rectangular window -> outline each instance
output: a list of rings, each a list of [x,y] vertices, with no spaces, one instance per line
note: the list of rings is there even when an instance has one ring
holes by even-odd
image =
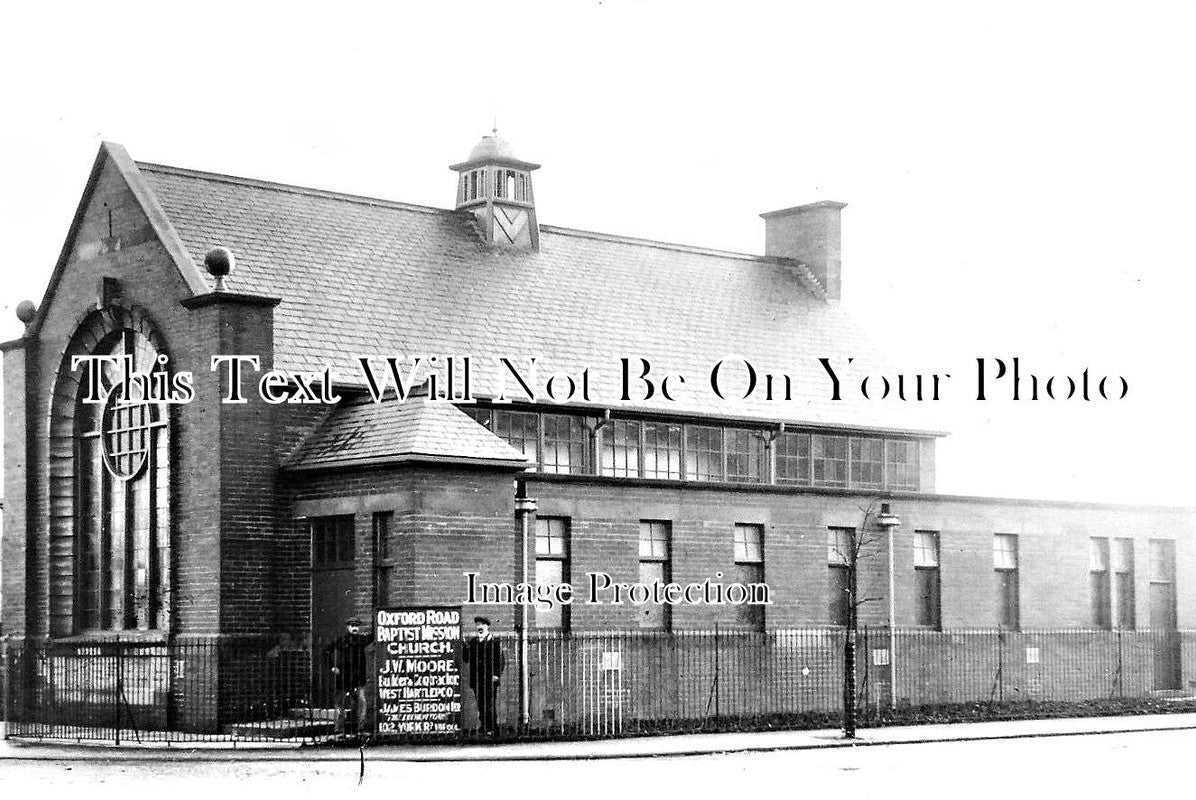
[[[312,563],[318,566],[349,566],[354,561],[355,553],[354,518],[351,514],[338,516],[318,517],[311,519]]]
[[[1112,606],[1115,624],[1118,629],[1133,630],[1136,624],[1135,609],[1133,540],[1128,538],[1115,538],[1112,543],[1111,566],[1113,575],[1112,586]]]
[[[587,472],[588,433],[582,419],[577,416],[547,413],[542,415],[544,433],[543,442],[543,471],[547,473],[566,474],[583,474]]]
[[[802,433],[782,433],[775,439],[776,457],[776,480],[777,484],[800,485],[810,485],[810,435]]]
[[[643,432],[643,471],[644,477],[676,480],[681,478],[681,445],[682,425],[656,422],[644,422],[642,426]]]
[[[854,528],[829,528],[827,546],[828,570],[828,623],[845,626],[849,624],[851,603],[850,590],[850,566],[852,562],[855,537]]]
[[[892,490],[905,491],[918,491],[920,487],[920,466],[919,459],[920,447],[918,441],[898,440],[889,440],[885,442],[886,474],[887,487]]]
[[[752,524],[736,524],[734,528],[733,548],[736,573],[734,580],[743,584],[762,583],[764,579],[764,530],[762,525]],[[764,605],[737,605],[737,621],[753,630],[764,630]]]
[[[1020,627],[1018,563],[1018,539],[1017,535],[997,534],[994,538],[994,566],[997,588],[997,622],[1000,627],[1015,629]]]
[[[941,592],[939,550],[939,536],[936,532],[917,531],[914,536],[915,596],[916,600],[915,623],[922,626],[941,627]]]
[[[393,511],[373,513],[372,520],[375,560],[374,605],[379,608],[386,607],[392,604],[395,598],[395,588],[392,584],[394,572],[393,550],[391,539],[391,524],[393,520]]]
[[[723,481],[723,440],[721,428],[687,425],[685,429],[685,477],[690,480],[701,481]]]
[[[569,582],[569,522],[567,518],[537,517],[536,522],[535,555],[535,580],[537,585],[554,585]],[[567,630],[567,606],[555,605],[550,609],[544,609],[537,605],[535,612],[536,627],[540,629]]]
[[[817,486],[842,487],[847,486],[848,464],[847,437],[816,435],[812,436],[812,454],[813,484]]]
[[[631,420],[612,420],[601,429],[602,466],[601,475],[621,477],[639,477],[640,437],[640,422]]]
[[[493,410],[493,430],[496,435],[503,439],[515,449],[532,459],[534,467],[540,465],[539,440],[539,415],[534,412],[526,412],[502,410]]]
[[[1174,540],[1150,539],[1149,543],[1150,559],[1150,569],[1149,578],[1151,582],[1169,583],[1173,581],[1175,565],[1174,556]]]
[[[1177,625],[1175,584],[1175,553],[1173,540],[1150,539],[1148,544],[1149,550],[1149,628],[1154,631],[1174,631]],[[1177,666],[1170,657],[1168,665],[1161,665],[1156,654],[1156,680],[1160,679],[1160,669],[1165,668],[1168,674],[1165,683],[1178,687],[1178,679],[1174,674]]]
[[[1093,626],[1099,629],[1108,629],[1112,628],[1111,613],[1111,592],[1109,538],[1103,537],[1093,537],[1089,539],[1090,571],[1091,615]]]
[[[727,428],[726,433],[726,443],[727,447],[726,466],[727,480],[738,482],[762,482],[767,474],[764,441],[759,432],[750,430]]]
[[[882,488],[884,476],[884,440],[865,438],[851,438],[850,443],[851,469],[850,481],[853,486],[864,488]]]
[[[671,524],[666,521],[641,521],[639,541],[639,582],[649,586],[668,583],[671,575]],[[644,629],[659,630],[668,630],[670,625],[670,605],[648,603],[639,607],[639,626]]]

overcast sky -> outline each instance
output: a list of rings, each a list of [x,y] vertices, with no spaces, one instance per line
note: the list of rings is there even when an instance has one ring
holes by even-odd
[[[395,4],[205,3],[179,14],[160,3],[20,4],[0,17],[0,237],[9,253],[0,280],[0,338],[21,334],[12,310],[21,299],[40,301],[100,141],[120,141],[134,158],[444,207],[453,204],[455,182],[446,165],[460,161],[493,120],[522,157],[539,162],[536,193],[540,222],[757,253],[763,250],[762,212],[821,199],[843,200],[844,305],[886,348],[897,371],[950,372],[960,380],[936,411],[953,435],[940,444],[938,490],[951,493],[1190,504],[1195,429],[1190,414],[1195,383],[1189,363],[1195,258],[1189,233],[1196,210],[1193,15],[1189,4],[729,3],[474,3],[458,0],[417,11]],[[1131,392],[1123,402],[976,402],[970,387],[977,356],[1019,358],[1027,373],[1125,375]]]

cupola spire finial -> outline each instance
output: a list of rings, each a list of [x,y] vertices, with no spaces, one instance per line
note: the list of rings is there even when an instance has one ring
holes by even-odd
[[[539,238],[533,195],[531,175],[540,165],[519,159],[508,142],[497,135],[497,112],[494,112],[491,135],[484,135],[471,151],[467,160],[450,167],[459,174],[456,209],[470,211],[476,218],[479,231],[485,241],[494,247],[537,250]]]

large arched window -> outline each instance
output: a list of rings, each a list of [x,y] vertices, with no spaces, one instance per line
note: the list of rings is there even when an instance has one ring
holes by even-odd
[[[166,405],[146,400],[143,386],[137,381],[126,387],[121,362],[104,363],[101,381],[107,399],[103,404],[84,402],[85,381],[80,381],[74,409],[75,589],[75,630],[83,632],[165,629],[169,571],[170,487],[169,423]],[[158,360],[159,348],[141,331],[125,328],[106,334],[92,353],[131,359],[131,372],[147,375],[166,369]]]

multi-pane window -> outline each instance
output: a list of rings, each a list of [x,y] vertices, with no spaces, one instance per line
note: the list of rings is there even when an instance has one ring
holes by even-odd
[[[671,557],[671,524],[666,521],[641,521],[639,540],[639,582],[648,586],[668,583],[671,577],[670,561]],[[660,630],[668,630],[670,622],[670,605],[648,603],[639,607],[639,624],[641,628]]]
[[[767,465],[765,458],[764,439],[758,431],[729,428],[726,431],[726,480],[737,482],[759,482],[765,480],[767,473]]]
[[[672,479],[681,479],[681,445],[682,425],[657,422],[644,422],[642,426],[643,434],[643,476],[649,478]]]
[[[812,436],[812,454],[813,484],[817,486],[846,487],[848,478],[848,439],[844,437],[820,435],[816,434]]]
[[[919,491],[920,485],[919,442],[904,440],[886,440],[885,445],[885,462],[887,489],[904,491]]]
[[[542,470],[547,473],[566,474],[583,474],[587,473],[588,433],[581,418],[573,415],[553,414],[544,414],[542,418],[543,422],[543,447]]]
[[[679,480],[775,483],[779,485],[918,491],[920,487],[919,442],[784,431],[773,437],[774,465],[770,470],[768,440],[762,430],[629,419],[611,420],[599,426],[596,438],[582,416],[559,413],[516,411],[469,404],[460,406],[461,410],[529,457],[542,472],[560,474],[599,474],[603,476]]]
[[[744,584],[762,583],[764,579],[764,530],[762,525],[752,524],[736,524],[734,528],[733,541],[734,557],[736,572],[735,580]],[[754,630],[764,630],[764,606],[751,604],[737,605],[738,621]]]
[[[723,481],[723,433],[721,428],[700,426],[685,426],[685,474],[687,479],[701,481]]]
[[[355,559],[354,517],[350,514],[337,516],[317,517],[309,519],[311,533],[312,563],[317,566],[337,567],[350,565]]]
[[[775,479],[777,484],[809,485],[811,481],[810,470],[810,434],[786,432],[779,435],[775,440]]]
[[[375,563],[374,600],[376,607],[387,607],[395,601],[396,588],[393,584],[394,574],[394,551],[391,539],[392,531],[393,511],[373,513],[372,518],[372,528]]]
[[[884,477],[883,461],[884,443],[882,439],[860,438],[851,438],[850,443],[850,452],[851,468],[850,479],[851,485],[863,488],[882,488]]]
[[[538,517],[536,521],[535,556],[535,581],[537,585],[556,585],[569,582],[569,522],[567,518]],[[537,628],[563,630],[567,628],[566,606],[556,604],[547,609],[538,604],[535,611]]]
[[[997,593],[997,624],[1003,628],[1017,629],[1020,625],[1018,539],[1017,535],[997,534],[994,538],[994,565]]]
[[[1103,629],[1133,629],[1135,625],[1134,563],[1132,539],[1120,538],[1091,537],[1090,542],[1090,577],[1092,608],[1092,622],[1095,627]]]
[[[169,584],[170,492],[169,428],[167,410],[160,404],[144,398],[134,387],[126,397],[119,364],[107,362],[100,371],[100,382],[109,399],[103,404],[83,403],[83,383],[75,406],[76,448],[74,456],[76,541],[75,628],[84,631],[164,628]],[[125,329],[105,339],[94,353],[130,359],[133,372],[156,373],[163,370],[156,347],[141,333]]]
[[[539,444],[539,415],[534,412],[528,412],[501,410],[493,410],[493,431],[514,448],[530,458],[536,466],[540,463]]]
[[[1133,540],[1129,538],[1114,538],[1112,542],[1111,562],[1112,576],[1112,608],[1114,625],[1120,629],[1133,630],[1136,624],[1135,609]]]
[[[621,477],[639,477],[640,429],[640,422],[632,420],[611,420],[601,430],[601,453],[602,475]]]
[[[925,626],[939,627],[941,623],[941,595],[939,537],[936,532],[916,531],[914,535],[915,599],[915,624]]]
[[[855,532],[853,528],[829,528],[828,533],[827,551],[828,561],[828,623],[835,625],[848,625],[850,620],[851,603],[850,582],[851,566],[854,560]]]
[[[1108,629],[1112,628],[1111,611],[1111,595],[1109,539],[1105,537],[1092,537],[1089,541],[1089,561],[1092,626],[1101,629]]]

